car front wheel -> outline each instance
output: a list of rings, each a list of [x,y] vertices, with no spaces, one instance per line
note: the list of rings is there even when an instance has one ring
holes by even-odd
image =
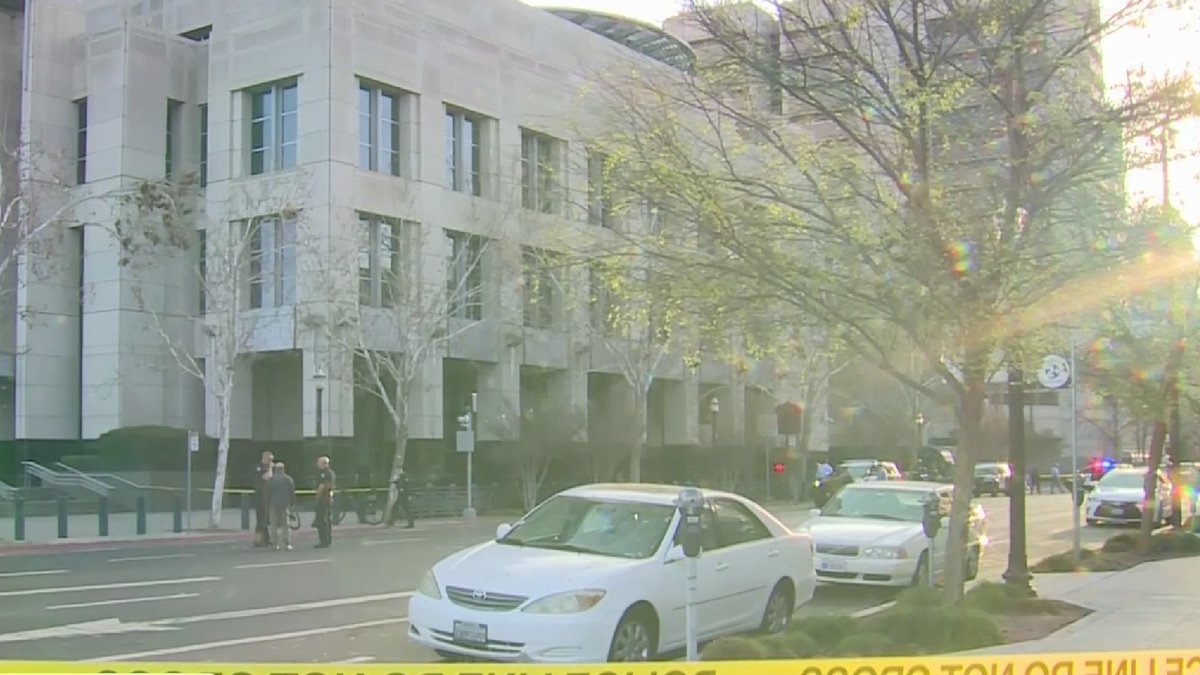
[[[655,640],[651,622],[644,612],[634,608],[627,612],[618,624],[613,636],[610,648],[608,662],[644,662],[653,660],[655,653],[654,644]]]
[[[918,561],[917,567],[912,582],[913,586],[929,586],[929,560],[927,552],[922,552]]]

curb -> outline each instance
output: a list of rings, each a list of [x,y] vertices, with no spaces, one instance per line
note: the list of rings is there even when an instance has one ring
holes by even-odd
[[[28,555],[50,552],[62,552],[85,551],[95,549],[110,549],[114,547],[134,548],[167,545],[171,544],[185,546],[227,542],[252,541],[254,530],[232,530],[211,533],[189,534],[144,535],[136,537],[93,539],[85,541],[18,542],[0,539],[0,557]],[[334,528],[334,533],[357,533],[381,529],[385,531],[391,529],[380,525],[354,525]],[[315,530],[302,530],[293,532],[292,537],[310,538],[315,535]]]

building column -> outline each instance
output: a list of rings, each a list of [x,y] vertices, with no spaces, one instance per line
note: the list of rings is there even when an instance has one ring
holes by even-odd
[[[520,361],[516,347],[509,347],[502,354],[498,363],[481,365],[477,381],[478,407],[476,423],[476,439],[483,441],[494,441],[517,440],[520,436],[521,393],[520,388]]]
[[[579,427],[576,431],[574,441],[582,443],[588,441],[588,375],[586,369],[575,367],[550,374],[548,378],[548,395],[550,400],[563,407],[563,411],[577,416]]]
[[[698,411],[699,384],[693,373],[685,371],[683,379],[674,381],[662,381],[665,388],[664,405],[664,436],[666,445],[700,445],[700,421]]]
[[[443,435],[443,385],[444,368],[443,359],[439,357],[431,357],[424,360],[411,386],[408,403],[409,439],[441,439]]]

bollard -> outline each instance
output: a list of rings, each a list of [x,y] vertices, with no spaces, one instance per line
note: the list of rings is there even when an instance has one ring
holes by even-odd
[[[182,533],[183,516],[182,511],[182,500],[179,496],[173,498],[173,533]]]
[[[251,529],[250,520],[249,500],[244,492],[239,495],[240,512],[241,518],[241,530],[247,530]]]
[[[68,538],[68,500],[66,496],[58,496],[58,538]]]
[[[146,499],[144,495],[139,495],[136,499],[136,533],[139,535],[146,535]]]
[[[98,512],[98,532],[99,536],[104,537],[109,535],[109,505],[107,497],[103,496],[99,497]]]
[[[25,541],[25,529],[24,500],[20,497],[16,497],[13,501],[14,531],[14,541]]]

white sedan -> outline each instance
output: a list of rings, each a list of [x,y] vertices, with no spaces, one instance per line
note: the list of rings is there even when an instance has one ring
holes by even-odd
[[[1085,505],[1086,523],[1093,526],[1103,523],[1140,523],[1145,502],[1144,484],[1148,468],[1117,467],[1111,470],[1100,479],[1089,493]],[[1160,470],[1157,474],[1158,491],[1153,522],[1157,525],[1165,523],[1170,514],[1172,493],[1172,486]]]
[[[926,583],[929,575],[928,542],[922,526],[925,500],[932,498],[938,500],[940,513],[948,514],[954,488],[940,483],[898,481],[853,483],[843,488],[821,509],[815,509],[803,528],[812,535],[816,549],[816,564],[818,580],[828,583],[902,586]],[[969,534],[966,577],[973,580],[978,574],[980,559],[986,544],[986,515],[980,505],[972,504]],[[944,569],[947,537],[949,528],[948,517],[943,516],[933,550],[935,577]]]
[[[652,660],[657,654],[686,646],[686,565],[679,541],[678,486],[613,484],[571,488],[545,501],[513,526],[500,525],[496,539],[445,557],[427,573],[409,603],[409,638],[445,656],[464,656],[496,661],[587,663]],[[702,516],[703,551],[698,560],[698,638],[705,641],[723,635],[759,629],[777,632],[787,627],[796,608],[811,600],[816,584],[812,538],[791,531],[760,506],[735,494],[704,490],[706,508]]]

